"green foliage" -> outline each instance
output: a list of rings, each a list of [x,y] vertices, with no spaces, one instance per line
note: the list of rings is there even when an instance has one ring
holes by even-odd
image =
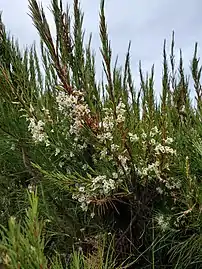
[[[26,212],[26,216],[24,222],[16,222],[15,218],[11,217],[8,224],[8,229],[4,229],[2,233],[2,240],[0,248],[3,254],[3,260],[4,264],[8,266],[8,268],[47,268],[47,260],[44,254],[44,239],[42,233],[44,223],[38,219],[38,198],[33,192],[32,195],[29,195],[30,203],[30,207]]]
[[[39,34],[41,45],[41,58],[39,58],[34,45],[29,49],[21,50],[15,40],[7,35],[2,21],[0,21],[0,89],[0,205],[1,223],[3,227],[1,247],[9,268],[135,268],[199,268],[202,261],[201,243],[202,211],[202,152],[201,103],[202,99],[201,70],[196,43],[190,69],[195,91],[196,106],[194,106],[181,51],[179,63],[175,62],[174,47],[174,32],[172,36],[170,55],[168,55],[165,40],[163,50],[162,92],[157,103],[154,84],[154,67],[145,75],[139,63],[140,87],[133,81],[130,59],[130,42],[123,68],[119,68],[117,62],[112,63],[112,50],[108,34],[103,0],[100,5],[100,49],[105,77],[101,82],[96,80],[95,57],[91,48],[91,35],[86,46],[84,42],[83,16],[78,0],[73,1],[73,20],[70,16],[69,7],[65,10],[61,1],[51,0],[51,7],[57,35],[53,35],[42,6],[34,0],[29,0],[30,15]],[[113,234],[112,240],[101,236],[99,234]],[[30,201],[27,199],[27,190],[31,191]],[[34,189],[38,189],[38,196],[34,195]],[[30,202],[29,210],[25,214],[24,209],[28,207]]]

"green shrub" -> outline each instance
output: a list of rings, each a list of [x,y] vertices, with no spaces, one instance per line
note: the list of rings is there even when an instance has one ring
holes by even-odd
[[[181,51],[179,64],[175,62],[174,49],[174,33],[172,37],[171,50],[168,58],[165,41],[163,51],[163,64],[162,89],[159,102],[156,101],[154,85],[154,67],[145,76],[140,64],[140,89],[134,84],[130,64],[130,44],[126,55],[126,59],[122,69],[112,63],[112,51],[108,35],[104,11],[104,0],[100,6],[100,28],[101,52],[105,77],[102,81],[96,81],[95,58],[91,48],[91,35],[88,44],[84,46],[83,16],[77,0],[74,1],[74,17],[70,19],[69,10],[64,10],[61,1],[53,0],[51,5],[57,36],[53,36],[42,7],[34,0],[29,0],[30,15],[41,39],[41,60],[37,55],[35,47],[22,51],[14,40],[7,35],[2,23],[0,39],[0,142],[2,150],[0,160],[1,167],[0,182],[3,187],[1,191],[0,203],[2,218],[1,222],[4,226],[11,215],[20,220],[24,219],[24,209],[28,203],[25,194],[27,190],[33,191],[38,188],[40,216],[49,220],[46,230],[48,240],[46,246],[40,235],[34,245],[36,251],[31,267],[25,264],[27,255],[31,255],[32,238],[30,232],[31,215],[27,215],[24,223],[10,221],[7,233],[2,238],[2,244],[9,254],[13,268],[17,268],[19,260],[17,251],[11,240],[11,232],[21,239],[20,259],[21,268],[38,268],[41,263],[44,269],[58,252],[57,268],[65,264],[71,268],[97,268],[113,268],[121,264],[122,268],[199,268],[202,260],[201,241],[201,209],[202,195],[201,176],[202,172],[201,83],[201,72],[196,43],[191,66],[191,73],[194,83],[196,102],[194,107],[189,90],[188,78],[184,71]],[[109,260],[107,243],[96,249],[99,234],[110,233],[114,235],[113,244],[109,251],[113,253]]]

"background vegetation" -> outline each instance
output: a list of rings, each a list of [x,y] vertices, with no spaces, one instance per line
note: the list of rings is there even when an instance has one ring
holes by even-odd
[[[42,7],[34,0],[29,0],[30,15],[39,34],[41,42],[41,57],[37,54],[35,46],[23,51],[14,39],[8,35],[1,20],[0,25],[0,205],[1,241],[0,245],[2,268],[55,268],[97,268],[101,269],[120,268],[202,268],[202,126],[201,122],[202,104],[201,71],[196,44],[191,62],[190,75],[194,82],[195,98],[194,106],[190,95],[189,78],[184,72],[182,54],[179,64],[175,62],[173,33],[170,51],[166,52],[166,41],[163,48],[162,90],[158,103],[154,87],[154,67],[145,75],[140,65],[139,71],[141,82],[140,87],[134,84],[130,62],[130,44],[122,68],[112,63],[112,49],[109,41],[104,11],[104,0],[100,5],[100,50],[102,55],[105,77],[103,81],[96,81],[95,58],[91,48],[91,36],[88,43],[84,45],[83,17],[78,0],[74,0],[74,17],[70,19],[69,8],[64,8],[61,1],[51,0],[51,7],[56,29],[56,36],[53,36]]]

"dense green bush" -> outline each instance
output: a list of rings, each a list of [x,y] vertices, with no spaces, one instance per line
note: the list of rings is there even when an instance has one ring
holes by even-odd
[[[34,45],[29,49],[22,51],[15,40],[8,36],[2,22],[0,29],[0,163],[0,207],[2,231],[1,244],[2,262],[9,268],[177,268],[202,268],[202,175],[202,126],[201,121],[202,103],[201,72],[196,43],[191,64],[191,75],[194,82],[196,103],[194,107],[189,90],[188,77],[184,72],[182,55],[180,51],[180,62],[176,63],[174,53],[174,33],[169,56],[166,50],[166,41],[163,50],[163,64],[162,89],[159,102],[156,101],[154,85],[154,67],[145,76],[140,65],[140,87],[134,84],[130,64],[130,43],[123,68],[112,64],[112,51],[108,37],[104,11],[104,0],[100,6],[100,49],[103,60],[104,81],[96,81],[95,58],[91,48],[91,36],[88,44],[84,46],[83,15],[79,7],[78,0],[74,0],[74,17],[70,20],[69,9],[64,10],[61,1],[52,0],[52,10],[57,36],[53,36],[42,7],[34,0],[29,0],[30,14],[39,33],[41,41],[41,58],[37,53]]]

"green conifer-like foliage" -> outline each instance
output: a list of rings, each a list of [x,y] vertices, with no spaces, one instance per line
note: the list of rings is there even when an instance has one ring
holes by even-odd
[[[145,74],[139,62],[140,86],[134,81],[130,61],[130,42],[122,68],[112,61],[113,51],[110,43],[104,9],[105,1],[101,0],[99,17],[100,49],[104,78],[97,81],[95,56],[91,47],[91,35],[88,42],[84,44],[83,14],[78,0],[74,0],[72,18],[69,7],[64,7],[62,1],[51,0],[51,9],[55,24],[56,34],[54,35],[43,8],[36,0],[29,0],[29,13],[38,32],[40,40],[40,53],[34,44],[31,48],[21,49],[15,39],[8,35],[2,20],[0,20],[0,213],[1,235],[0,252],[2,268],[19,269],[38,268],[42,269],[81,268],[85,269],[140,268],[174,268],[183,269],[201,268],[202,258],[202,106],[201,67],[198,55],[198,44],[194,46],[189,75],[184,72],[183,54],[181,50],[179,63],[175,60],[174,49],[174,32],[171,38],[171,48],[167,49],[166,40],[163,47],[162,88],[158,99],[155,89],[154,81],[155,67]],[[193,86],[189,85],[188,75],[193,79]]]

